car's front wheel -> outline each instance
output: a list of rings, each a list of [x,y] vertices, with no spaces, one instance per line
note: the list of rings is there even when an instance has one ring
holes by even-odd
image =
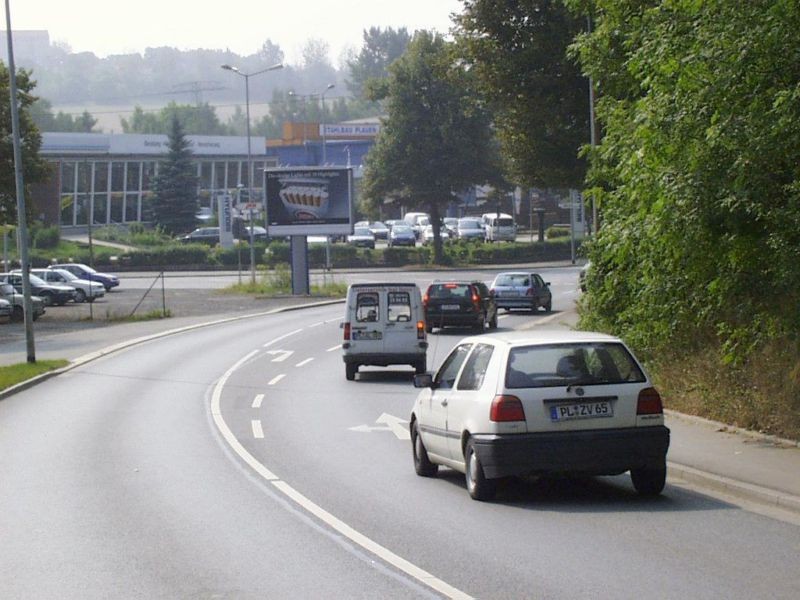
[[[472,499],[484,501],[493,499],[496,492],[496,481],[486,478],[482,467],[474,449],[474,443],[470,438],[467,442],[465,450],[465,477],[467,490]]]
[[[54,300],[52,294],[48,292],[42,292],[42,293],[38,295],[41,297],[45,306],[51,306],[54,304]]]
[[[438,465],[431,462],[429,458],[420,434],[417,421],[415,419],[411,428],[411,432],[413,459],[415,471],[419,476],[428,477],[435,477],[438,471]]]
[[[86,302],[87,298],[87,297],[86,293],[82,290],[77,288],[76,292],[75,303],[81,303]]]
[[[660,494],[665,486],[666,476],[666,466],[651,468],[631,469],[630,473],[632,482],[634,487],[639,494],[645,496],[656,496]]]

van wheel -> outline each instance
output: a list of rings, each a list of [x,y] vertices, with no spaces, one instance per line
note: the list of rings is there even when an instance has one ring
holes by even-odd
[[[425,359],[421,359],[417,361],[412,365],[415,369],[415,373],[418,374],[424,374],[426,371],[426,366],[427,364]]]
[[[354,363],[346,363],[346,379],[349,381],[353,381],[358,370],[358,365]]]

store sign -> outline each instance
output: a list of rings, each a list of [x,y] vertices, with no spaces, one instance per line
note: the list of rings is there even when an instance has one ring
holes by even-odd
[[[320,135],[329,138],[376,137],[380,130],[380,124],[375,123],[373,124],[324,124],[320,125]]]
[[[230,194],[221,194],[217,195],[218,215],[218,219],[220,226],[220,245],[224,248],[229,248],[233,246],[233,230],[232,199]]]

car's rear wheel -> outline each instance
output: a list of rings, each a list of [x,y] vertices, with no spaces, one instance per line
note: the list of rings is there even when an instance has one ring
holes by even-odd
[[[652,497],[660,494],[665,486],[666,474],[666,466],[656,468],[651,468],[631,469],[630,473],[633,486],[640,495]]]
[[[358,370],[358,365],[354,363],[346,363],[346,378],[349,382],[355,379],[355,376]]]
[[[552,311],[552,299],[549,299],[545,305],[544,308],[545,312],[549,312],[548,313]]]
[[[482,313],[479,318],[477,322],[473,325],[474,330],[478,332],[482,332],[485,328],[486,324],[486,313]]]
[[[16,322],[20,322],[24,320],[24,309],[20,306],[14,305],[11,320]]]
[[[486,478],[482,467],[474,449],[473,441],[471,439],[467,441],[465,452],[465,477],[467,490],[469,494],[473,499],[483,501],[490,500],[494,498],[496,491],[496,481]]]
[[[415,420],[412,425],[411,432],[413,459],[415,471],[419,476],[428,477],[435,477],[438,471],[438,465],[431,462],[429,458],[420,434],[417,421]]]
[[[496,311],[494,315],[492,318],[489,322],[489,328],[492,329],[496,329],[498,326],[498,320],[497,313]]]
[[[87,297],[86,293],[82,290],[80,289],[76,289],[76,293],[75,302],[77,303],[81,303],[86,302],[87,298]]]
[[[53,305],[53,297],[51,293],[47,292],[42,292],[42,293],[38,295],[41,297],[45,306],[49,306]]]

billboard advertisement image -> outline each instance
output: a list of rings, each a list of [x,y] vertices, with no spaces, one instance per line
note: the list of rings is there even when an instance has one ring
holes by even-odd
[[[304,167],[266,169],[265,174],[268,231],[269,235],[313,235],[348,234],[352,231],[351,218],[352,170],[348,168]]]

